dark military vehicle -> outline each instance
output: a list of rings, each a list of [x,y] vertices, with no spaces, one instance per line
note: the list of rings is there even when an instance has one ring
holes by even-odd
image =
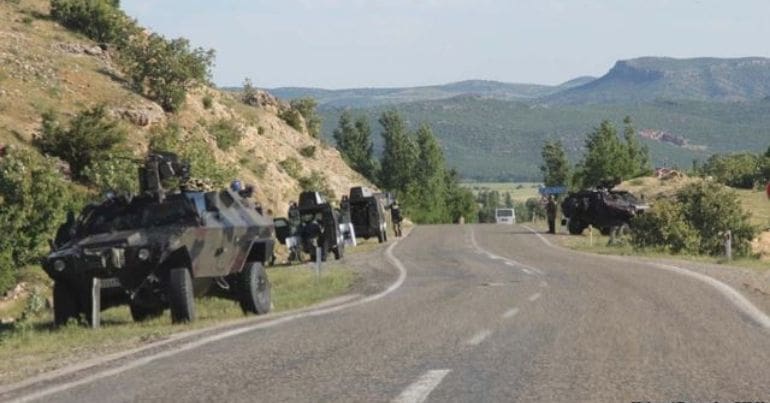
[[[319,192],[301,192],[297,208],[301,222],[296,232],[299,236],[301,249],[305,253],[309,254],[312,260],[316,259],[317,248],[321,247],[321,260],[325,261],[330,251],[338,261],[344,254],[344,236],[340,229],[340,215],[324,198]]]
[[[647,205],[628,192],[611,190],[603,188],[578,191],[569,194],[561,204],[563,214],[570,234],[580,234],[590,225],[599,229],[602,233],[607,234],[615,227],[622,227],[628,224],[633,217],[647,209]]]
[[[349,195],[350,215],[356,237],[367,239],[371,237],[377,237],[380,243],[387,241],[387,223],[386,210],[390,205],[390,199],[387,194],[379,193],[375,193],[371,190],[365,187],[354,187],[350,189]]]
[[[162,314],[165,308],[170,308],[173,322],[191,321],[196,317],[193,297],[209,293],[237,300],[245,312],[261,314],[270,311],[270,284],[263,266],[273,252],[272,221],[259,214],[243,193],[224,190],[207,192],[191,191],[182,186],[174,191],[167,191],[166,185],[186,183],[189,178],[189,166],[179,161],[173,154],[161,153],[150,155],[139,172],[141,191],[139,195],[112,197],[102,203],[87,205],[76,220],[72,217],[60,228],[43,268],[54,281],[54,302],[55,324],[62,324],[83,314],[91,321],[91,289],[94,278],[110,279],[119,286],[101,292],[100,305],[102,309],[128,303],[133,318],[138,321]]]

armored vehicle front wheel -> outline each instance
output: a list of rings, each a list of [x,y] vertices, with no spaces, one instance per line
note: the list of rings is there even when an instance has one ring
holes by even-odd
[[[570,219],[568,222],[568,230],[570,234],[574,235],[578,235],[582,234],[582,233],[586,227],[583,223],[576,219]]]
[[[169,276],[168,293],[169,302],[172,320],[172,323],[179,323],[193,321],[195,320],[195,314],[194,295],[192,278],[190,272],[187,268],[176,268],[170,270]]]
[[[78,301],[76,296],[68,285],[59,281],[55,281],[54,285],[53,294],[54,324],[58,326],[66,324],[72,318],[77,319],[80,313]]]
[[[131,303],[129,307],[132,318],[135,322],[140,322],[151,319],[159,317],[163,314],[163,308],[150,308],[135,304]]]
[[[242,310],[246,313],[264,314],[270,311],[271,305],[271,286],[264,268],[262,264],[258,262],[253,262],[248,264],[241,273],[240,292],[239,300]]]

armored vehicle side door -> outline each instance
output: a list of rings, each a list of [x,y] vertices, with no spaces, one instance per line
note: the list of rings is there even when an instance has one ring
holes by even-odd
[[[197,229],[195,241],[196,245],[191,252],[191,256],[193,263],[193,271],[194,277],[210,277],[226,275],[228,270],[221,256],[225,253],[224,238],[224,230],[226,221],[224,219],[222,202],[220,201],[219,192],[208,192],[204,194],[205,200],[205,209],[201,215],[202,216],[203,226]]]

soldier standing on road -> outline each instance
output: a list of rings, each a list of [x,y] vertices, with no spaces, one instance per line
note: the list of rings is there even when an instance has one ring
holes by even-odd
[[[402,222],[402,218],[400,210],[400,205],[399,207],[398,203],[395,199],[391,206],[391,218],[394,231],[396,237],[401,237],[402,233],[401,222]]]
[[[546,206],[546,210],[548,225],[548,233],[555,234],[555,223],[557,212],[557,206],[554,199],[553,195],[549,195],[548,200]]]

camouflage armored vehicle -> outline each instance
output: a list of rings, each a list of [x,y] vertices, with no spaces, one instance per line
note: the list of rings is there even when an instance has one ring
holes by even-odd
[[[569,233],[575,235],[580,234],[590,225],[599,229],[603,234],[608,234],[613,227],[622,227],[628,224],[633,217],[647,209],[648,205],[638,199],[629,192],[609,190],[603,188],[583,190],[569,194],[561,204],[562,210],[566,223]]]
[[[91,289],[94,278],[108,279],[117,286],[101,292],[100,305],[102,309],[121,304],[128,304],[134,320],[139,321],[159,315],[169,307],[173,323],[195,320],[194,296],[214,294],[238,301],[245,312],[260,314],[270,311],[270,285],[263,265],[273,254],[273,222],[260,215],[244,194],[228,190],[204,192],[192,191],[181,186],[175,191],[166,191],[166,185],[186,184],[189,174],[189,166],[179,161],[172,153],[151,154],[139,171],[141,193],[133,196],[112,197],[99,204],[91,204],[83,209],[76,221],[73,214],[59,230],[51,252],[44,263],[44,269],[54,281],[54,302],[55,324],[61,324],[84,314],[91,321]]]
[[[349,195],[350,215],[356,237],[367,239],[372,237],[376,237],[380,243],[387,241],[387,221],[386,210],[390,205],[390,199],[387,194],[379,193],[375,193],[371,190],[365,187],[354,187],[350,189]]]
[[[321,247],[321,258],[324,262],[331,251],[337,260],[341,259],[344,254],[344,236],[340,230],[340,219],[339,214],[324,198],[319,192],[302,192],[299,197],[298,210],[301,222],[297,232],[301,241],[301,250],[310,255],[312,260],[316,260],[316,248]]]

